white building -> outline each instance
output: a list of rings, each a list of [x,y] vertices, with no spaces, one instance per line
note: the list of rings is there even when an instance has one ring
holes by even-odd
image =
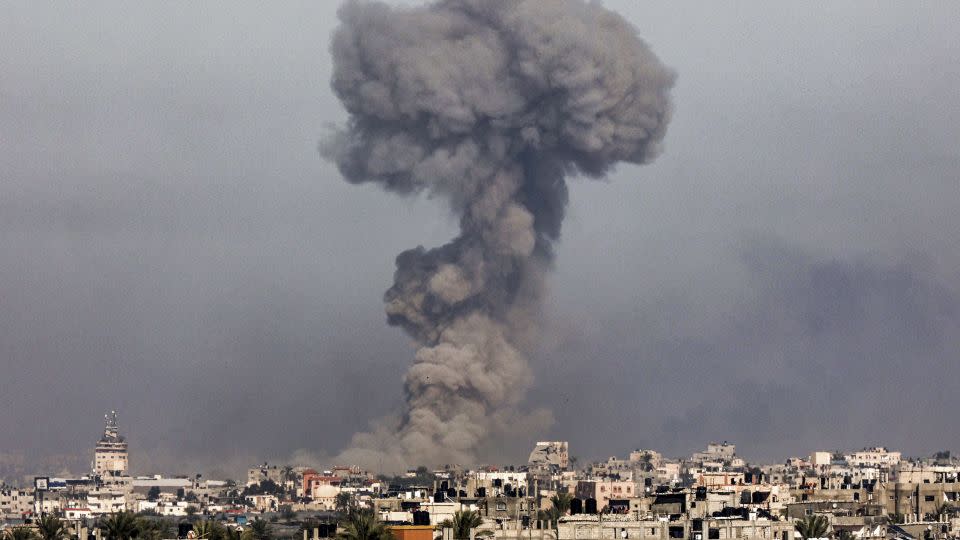
[[[882,467],[887,468],[895,466],[899,464],[901,460],[901,452],[891,452],[882,446],[869,449],[865,449],[861,451],[845,455],[845,459],[851,467]]]
[[[125,492],[121,490],[116,490],[102,487],[90,491],[87,495],[87,506],[92,514],[96,515],[118,513],[127,510],[127,498]]]
[[[105,415],[105,426],[104,433],[95,447],[93,469],[94,474],[101,476],[106,481],[112,477],[126,476],[128,469],[128,446],[124,438],[119,435],[116,411],[111,411],[110,415]]]

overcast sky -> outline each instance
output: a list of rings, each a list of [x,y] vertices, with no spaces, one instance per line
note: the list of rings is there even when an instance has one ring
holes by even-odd
[[[0,453],[41,456],[73,452],[88,462],[106,411],[118,409],[135,473],[208,471],[225,475],[256,461],[321,456],[341,450],[355,431],[402,404],[402,377],[414,349],[399,329],[386,326],[381,294],[392,282],[395,254],[412,246],[442,244],[457,232],[441,201],[392,195],[344,182],[316,150],[326,124],[346,118],[330,89],[329,37],[336,23],[335,2],[265,4],[155,3],[46,4],[26,1],[5,5],[0,27]],[[884,443],[915,455],[960,448],[955,412],[960,409],[960,93],[960,4],[684,4],[606,0],[603,4],[623,14],[678,76],[664,154],[651,166],[621,166],[606,181],[572,180],[571,203],[544,312],[545,335],[527,405],[554,409],[558,422],[527,440],[505,442],[506,453],[521,463],[536,437],[567,439],[582,461],[649,446],[671,455],[687,454],[718,438],[735,441],[741,454],[755,461]]]

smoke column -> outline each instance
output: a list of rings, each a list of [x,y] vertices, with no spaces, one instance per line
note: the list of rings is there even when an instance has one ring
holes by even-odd
[[[568,200],[566,176],[602,177],[616,162],[646,163],[657,154],[671,114],[669,93],[675,78],[623,18],[597,4],[573,0],[446,0],[419,7],[394,8],[378,2],[347,1],[338,11],[341,22],[330,45],[335,67],[331,85],[350,116],[320,147],[350,183],[373,182],[399,194],[427,193],[445,198],[459,218],[460,235],[439,248],[406,250],[396,258],[395,282],[384,295],[388,322],[403,328],[418,344],[414,362],[405,376],[406,410],[398,417],[377,422],[369,432],[357,434],[340,459],[395,470],[417,464],[457,463],[470,465],[503,434],[522,425],[520,417],[542,422],[550,414],[519,414],[518,404],[532,379],[525,351],[533,350],[544,284]]]

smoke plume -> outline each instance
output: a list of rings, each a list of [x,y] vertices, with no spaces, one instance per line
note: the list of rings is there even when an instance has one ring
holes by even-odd
[[[341,23],[332,40],[333,89],[349,113],[349,121],[320,146],[350,183],[374,182],[397,194],[427,193],[445,198],[459,218],[460,234],[446,245],[431,249],[418,247],[399,254],[394,285],[384,294],[389,324],[401,326],[419,345],[405,380],[406,409],[399,418],[380,421],[370,432],[357,434],[341,459],[393,470],[416,464],[458,463],[469,465],[509,430],[523,429],[519,420],[542,422],[549,414],[520,414],[518,406],[532,379],[526,356],[534,344],[545,279],[567,204],[566,176],[602,177],[616,162],[644,163],[656,156],[670,117],[673,72],[663,65],[624,18],[595,4],[574,0],[446,0],[419,7],[394,8],[378,2],[349,1],[338,11]]]

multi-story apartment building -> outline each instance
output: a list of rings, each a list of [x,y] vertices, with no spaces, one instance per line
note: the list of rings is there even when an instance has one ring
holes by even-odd
[[[0,489],[0,515],[12,517],[19,517],[34,510],[34,494],[32,490],[26,490],[10,487],[4,487]]]
[[[901,459],[901,452],[892,452],[883,447],[874,447],[844,455],[844,457],[848,465],[852,467],[883,467],[888,468],[893,467],[899,464]]]
[[[790,521],[782,521],[760,518],[748,519],[713,517],[706,519],[692,519],[688,518],[675,520],[639,519],[628,515],[620,516],[610,516],[578,515],[561,518],[558,524],[558,540],[596,540],[603,539],[632,540],[663,540],[678,539],[701,540],[751,539],[780,540],[792,540],[794,536],[794,523]]]
[[[127,441],[119,434],[116,411],[111,411],[111,413],[105,416],[105,428],[102,436],[95,447],[93,469],[94,474],[99,476],[107,482],[110,478],[126,476],[128,471],[129,462]]]

